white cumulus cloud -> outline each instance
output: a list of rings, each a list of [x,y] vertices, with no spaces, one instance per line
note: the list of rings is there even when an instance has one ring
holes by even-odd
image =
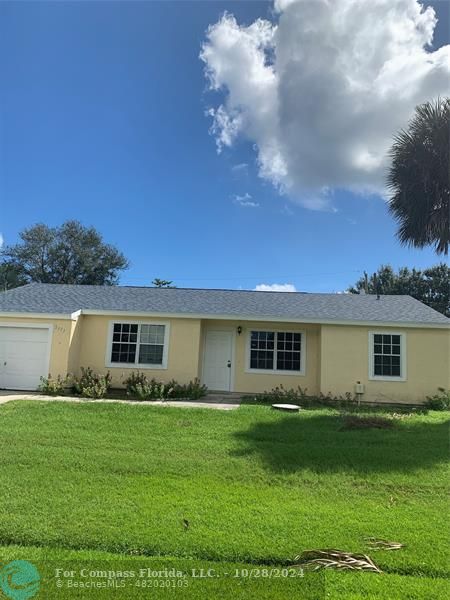
[[[211,133],[215,137],[218,150],[232,146],[239,136],[254,144],[260,177],[272,182],[280,192],[311,209],[330,208],[334,189],[346,189],[362,195],[370,193],[384,194],[388,150],[394,134],[406,125],[417,104],[450,93],[450,46],[430,50],[437,18],[432,7],[425,8],[416,0],[275,0],[275,22],[259,19],[249,25],[239,24],[233,15],[226,13],[208,29],[200,56],[205,65],[205,72],[211,89],[223,95],[221,103],[207,112],[212,119]]]
[[[246,192],[245,194],[241,195],[236,194],[232,197],[233,203],[234,203],[240,206],[248,208],[257,208],[261,205],[259,203],[253,200],[251,195],[250,194]]]
[[[273,284],[258,284],[254,289],[254,291],[264,291],[285,292],[297,292],[296,287],[292,284],[288,283],[282,284],[275,283]]]

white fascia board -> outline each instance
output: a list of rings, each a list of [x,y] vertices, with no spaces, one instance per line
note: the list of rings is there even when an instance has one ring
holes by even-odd
[[[174,313],[131,311],[81,309],[70,314],[21,312],[0,312],[0,318],[19,318],[42,319],[76,320],[82,315],[111,316],[129,318],[169,318],[190,319],[236,321],[311,324],[326,325],[403,328],[438,329],[450,329],[450,323],[393,322],[373,321],[331,320],[304,318],[280,317],[257,315],[234,315]]]
[[[22,312],[0,312],[0,318],[18,318],[41,319],[74,320],[78,317],[72,317],[72,314],[46,313]]]
[[[450,324],[442,323],[393,322],[371,321],[335,320],[312,319],[305,318],[279,317],[259,315],[237,315],[203,314],[149,312],[132,311],[84,309],[80,311],[82,315],[112,316],[130,318],[173,318],[188,319],[240,321],[262,322],[311,324],[328,325],[362,326],[379,327],[428,328],[450,329]]]

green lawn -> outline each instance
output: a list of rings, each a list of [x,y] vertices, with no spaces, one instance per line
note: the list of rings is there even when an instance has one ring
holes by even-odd
[[[223,574],[236,568],[277,567],[287,564],[304,549],[333,547],[354,552],[367,552],[384,571],[384,575],[328,572],[326,576],[326,598],[411,599],[448,598],[448,470],[448,414],[432,413],[400,419],[393,430],[341,430],[342,418],[331,410],[315,410],[289,416],[260,406],[246,406],[231,412],[103,404],[20,401],[0,406],[1,467],[0,472],[0,562],[24,558],[35,562],[50,582],[52,569],[59,561],[68,564],[98,561],[102,564],[132,564],[174,566],[187,571],[205,564]],[[165,597],[173,594],[188,598],[284,598],[303,597],[322,598],[323,594],[307,595],[308,584],[294,578],[249,580],[225,577],[190,581],[188,589],[152,590],[152,597]],[[398,551],[368,551],[364,539],[368,535],[403,542],[407,547]],[[128,588],[116,598],[148,597],[144,589]],[[56,597],[81,597],[82,590],[63,590]],[[110,590],[99,590],[91,596],[114,597]],[[321,576],[313,581],[318,591],[323,583]],[[190,521],[187,531],[183,525],[183,519]]]

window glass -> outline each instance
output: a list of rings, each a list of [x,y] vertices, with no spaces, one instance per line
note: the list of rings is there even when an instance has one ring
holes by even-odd
[[[301,371],[301,354],[302,334],[295,332],[274,332],[252,331],[250,337],[250,369],[289,371]]]
[[[374,334],[373,339],[373,375],[384,377],[401,377],[401,348],[400,335],[380,334]]]
[[[139,363],[144,364],[162,364],[163,360],[163,346],[151,345],[145,345],[141,344],[139,352]]]
[[[300,371],[301,365],[301,333],[277,333],[277,370],[296,371]]]
[[[274,354],[274,332],[253,331],[251,334],[250,367],[250,368],[254,369],[273,370]]]
[[[142,324],[141,327],[140,342],[147,344],[164,344],[164,335],[165,325],[156,325]]]
[[[165,325],[114,323],[113,328],[111,355],[111,362],[114,363],[162,365],[164,352]]]
[[[134,363],[136,355],[136,342],[135,335],[130,333],[130,325],[126,324],[115,323],[113,329],[113,342],[111,352],[111,362],[124,363]]]

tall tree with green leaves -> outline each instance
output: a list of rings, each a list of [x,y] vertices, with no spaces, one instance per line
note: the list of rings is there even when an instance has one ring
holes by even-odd
[[[429,245],[434,246],[436,253],[447,255],[450,238],[449,216],[450,212],[450,98],[444,98],[418,106],[412,119],[405,130],[400,131],[396,136],[390,151],[391,164],[387,181],[390,192],[389,209],[398,224],[397,236],[402,244],[422,248]]]
[[[6,272],[10,271],[18,273],[18,279],[9,287],[32,282],[100,285],[113,285],[118,283],[119,273],[128,267],[128,262],[124,255],[115,247],[104,242],[102,236],[95,228],[83,226],[80,222],[71,220],[58,227],[50,227],[44,224],[37,224],[24,230],[19,234],[20,242],[4,248],[1,253],[2,257],[1,269]]]
[[[20,267],[12,263],[8,262],[0,262],[0,292],[4,291],[21,286],[27,283],[27,281]]]
[[[382,265],[377,271],[368,278],[362,277],[352,286],[347,290],[352,293],[358,293],[363,290],[371,294],[409,295],[447,316],[450,317],[450,269],[446,264],[442,263],[424,270],[412,269],[403,266],[396,273],[390,265]]]

